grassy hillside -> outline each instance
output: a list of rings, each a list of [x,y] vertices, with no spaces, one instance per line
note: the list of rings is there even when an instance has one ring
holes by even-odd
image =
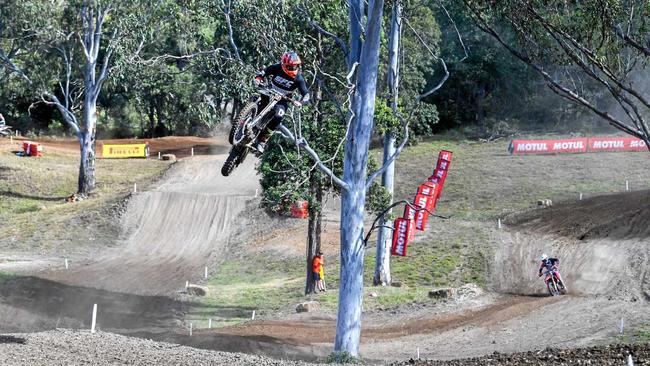
[[[73,250],[80,243],[85,244],[110,245],[118,234],[118,226],[115,219],[116,208],[132,189],[135,182],[142,189],[159,177],[167,168],[170,163],[151,159],[97,160],[96,179],[96,191],[89,200],[76,203],[65,203],[65,198],[76,191],[79,165],[79,154],[76,150],[56,149],[49,150],[46,143],[44,156],[39,158],[21,157],[14,153],[20,148],[16,142],[12,146],[7,139],[0,139],[0,242],[0,248],[18,251],[22,250],[42,253],[63,248]]]
[[[412,198],[418,185],[431,175],[439,150],[446,149],[454,152],[454,157],[437,213],[451,219],[432,218],[426,234],[418,233],[405,258],[393,257],[391,262],[393,279],[402,283],[402,287],[371,287],[375,253],[374,241],[366,253],[364,309],[369,310],[390,308],[406,302],[427,301],[427,290],[439,286],[457,286],[469,282],[486,285],[486,275],[493,245],[490,241],[498,218],[508,213],[536,206],[537,199],[550,199],[554,201],[577,200],[581,192],[585,196],[625,190],[626,179],[631,190],[650,187],[650,156],[647,152],[577,154],[534,156],[512,156],[507,151],[508,140],[484,143],[438,138],[407,148],[398,160],[396,170],[396,198]],[[302,254],[290,257],[252,250],[224,264],[208,284],[213,290],[210,302],[227,307],[242,307],[270,312],[284,309],[290,311],[297,302],[304,300],[302,296],[305,272]],[[333,310],[336,305],[339,268],[338,255],[326,257],[326,279],[330,292],[312,296]],[[374,291],[378,296],[367,296]]]

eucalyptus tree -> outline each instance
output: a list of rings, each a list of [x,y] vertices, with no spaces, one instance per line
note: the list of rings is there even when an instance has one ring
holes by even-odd
[[[647,122],[650,115],[650,92],[646,86],[647,63],[650,59],[650,49],[648,23],[650,11],[646,0],[613,1],[609,0],[592,0],[581,2],[569,2],[550,0],[517,0],[494,2],[463,0],[478,27],[491,36],[515,57],[529,66],[542,77],[553,92],[587,109],[621,131],[641,139],[650,147],[650,129]],[[514,32],[515,37],[506,37],[509,31]]]

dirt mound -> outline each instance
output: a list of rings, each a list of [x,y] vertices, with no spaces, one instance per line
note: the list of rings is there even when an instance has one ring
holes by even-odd
[[[447,361],[413,360],[402,362],[392,363],[391,366],[413,365],[420,366],[428,365],[433,366],[458,366],[491,365],[513,366],[522,365],[548,366],[565,365],[625,365],[630,354],[634,363],[640,365],[646,365],[650,360],[650,344],[640,344],[638,345],[619,345],[573,349],[549,349],[522,353],[508,354],[495,353],[491,355],[477,358]]]
[[[208,259],[214,251],[224,250],[231,234],[231,224],[244,208],[247,200],[253,197],[258,183],[254,175],[253,161],[247,163],[228,180],[220,175],[219,168],[224,156],[201,156],[179,162],[167,174],[166,179],[154,190],[137,194],[131,198],[123,220],[125,243],[98,256],[96,260],[83,266],[47,274],[46,277],[70,284],[143,295],[167,295],[183,287],[186,281],[191,281],[201,278]]]
[[[647,244],[647,239],[650,235],[650,191],[639,191],[593,197],[585,200],[560,203],[552,207],[530,210],[526,212],[509,216],[505,221],[506,229],[496,233],[496,249],[492,279],[494,287],[501,292],[520,294],[543,294],[545,290],[542,281],[537,277],[538,259],[541,252],[559,258],[561,271],[568,285],[570,293],[582,295],[601,295],[634,301],[641,300],[650,295],[648,284],[648,267],[650,263],[650,248]]]
[[[504,222],[518,230],[527,230],[539,233],[562,236],[583,241],[598,239],[629,239],[638,238],[642,239],[650,237],[650,190],[639,191],[613,194],[593,197],[582,200],[566,202],[550,207],[531,210],[521,213],[510,215]]]

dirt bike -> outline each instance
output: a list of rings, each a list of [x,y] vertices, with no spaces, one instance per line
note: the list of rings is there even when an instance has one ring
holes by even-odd
[[[258,113],[260,106],[261,96],[259,95],[245,105],[231,129],[228,138],[229,142],[232,146],[228,157],[222,167],[221,172],[223,176],[229,176],[238,165],[242,164],[248,154],[249,150],[253,150],[252,145],[256,142],[258,137],[273,117],[273,109],[279,101],[286,99],[293,102],[290,98],[264,84],[260,84],[258,93],[268,96],[269,100],[268,104]]]
[[[6,137],[12,134],[11,127],[7,125],[0,125],[0,136]]]
[[[548,290],[549,294],[552,296],[564,295],[567,291],[562,279],[559,273],[560,272],[555,269],[551,270],[547,270],[544,274],[544,281]]]

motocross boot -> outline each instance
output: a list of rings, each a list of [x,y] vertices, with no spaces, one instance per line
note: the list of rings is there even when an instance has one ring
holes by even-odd
[[[269,128],[265,128],[260,134],[257,138],[256,142],[253,144],[252,148],[257,151],[260,155],[264,153],[266,147],[266,143],[270,137],[270,136],[272,132]]]

